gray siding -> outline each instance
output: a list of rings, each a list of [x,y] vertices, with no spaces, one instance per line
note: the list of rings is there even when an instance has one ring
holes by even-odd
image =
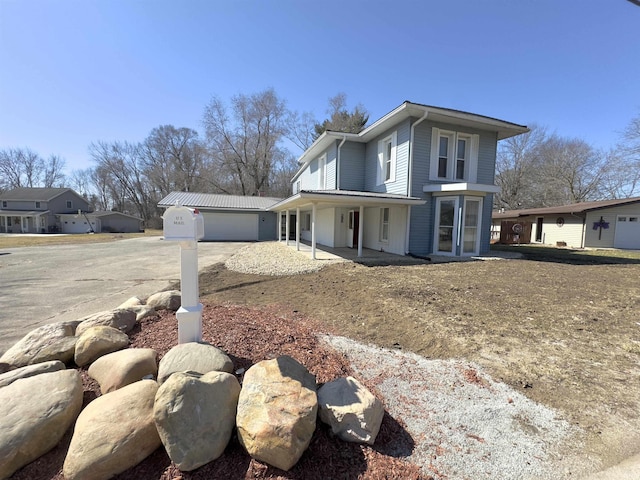
[[[339,178],[340,184],[338,188],[342,190],[359,191],[364,191],[365,144],[353,142],[345,142],[340,151],[340,174]]]
[[[487,194],[483,200],[483,209],[481,229],[481,235],[479,251],[480,254],[486,254],[490,252],[491,223],[491,219],[493,202],[493,194]]]
[[[411,223],[409,243],[409,253],[420,256],[426,256],[432,252],[433,242],[433,232],[435,209],[435,202],[430,194],[425,194],[421,197],[428,201],[423,205],[415,206],[411,206]]]
[[[497,133],[483,132],[476,131],[471,133],[480,133],[478,156],[477,183],[482,184],[488,184],[493,185],[495,178],[496,151],[497,149]]]
[[[309,163],[307,167],[300,175],[296,181],[300,181],[300,190],[319,190],[319,159],[326,153],[325,176],[325,189],[336,189],[336,163],[337,147],[335,143],[334,143]]]
[[[262,241],[277,240],[277,212],[263,212],[259,214],[259,225],[258,240]]]
[[[365,155],[365,191],[383,193],[406,194],[408,173],[408,159],[410,132],[410,118],[395,127],[386,131],[381,135],[372,141],[366,144]],[[396,157],[396,164],[395,181],[377,185],[378,167],[378,142],[393,133],[395,130],[397,134]]]

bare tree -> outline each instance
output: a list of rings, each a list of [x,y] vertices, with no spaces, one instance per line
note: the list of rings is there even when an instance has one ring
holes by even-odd
[[[195,130],[188,128],[177,128],[171,125],[164,125],[153,129],[142,145],[142,152],[144,160],[145,172],[150,181],[161,195],[166,195],[172,191],[198,191],[203,189],[205,184],[202,178],[202,174],[207,165],[206,149],[198,138],[198,134]]]
[[[304,112],[301,114],[297,112],[289,112],[287,119],[287,125],[288,133],[287,138],[297,147],[302,151],[304,151],[309,148],[317,137],[315,126],[318,122],[311,112]]]
[[[63,185],[65,178],[63,171],[64,167],[64,160],[60,157],[52,154],[47,161],[43,160],[37,153],[27,148],[9,148],[0,151],[0,188],[9,189],[24,187],[55,187]]]
[[[280,145],[287,131],[285,102],[279,98],[273,89],[266,90],[249,96],[242,94],[235,96],[231,99],[231,116],[222,100],[216,97],[206,106],[203,121],[210,150],[213,160],[213,166],[208,179],[217,191],[247,195],[270,194],[272,177],[275,171],[275,166],[285,161],[287,153]]]

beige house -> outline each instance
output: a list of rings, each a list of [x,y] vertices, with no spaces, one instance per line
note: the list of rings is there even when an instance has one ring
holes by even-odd
[[[502,234],[503,239],[506,232],[500,231],[506,226],[515,231],[526,231],[530,228],[530,242],[535,243],[582,248],[605,248],[640,249],[640,197],[580,203],[556,207],[503,211],[494,211],[492,217],[492,230],[494,238]]]

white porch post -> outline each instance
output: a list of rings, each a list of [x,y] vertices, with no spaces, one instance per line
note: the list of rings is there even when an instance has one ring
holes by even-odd
[[[282,218],[282,212],[280,211],[278,211],[278,219],[277,228],[278,230],[277,234],[278,242],[282,241],[281,240],[281,234],[282,230],[281,226]]]
[[[316,260],[316,204],[314,203],[313,202],[312,207],[311,227],[312,235],[312,259]]]
[[[289,246],[290,232],[290,220],[289,209],[287,209],[285,219],[286,223],[285,230],[286,239],[285,241],[287,246]]]
[[[358,241],[358,257],[362,257],[363,241],[363,235],[364,213],[364,209],[363,205],[360,205],[359,210],[359,218]]]
[[[299,251],[300,249],[300,209],[298,206],[296,209],[296,250]]]

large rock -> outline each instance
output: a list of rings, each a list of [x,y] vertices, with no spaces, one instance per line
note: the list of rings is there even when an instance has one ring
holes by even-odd
[[[180,372],[174,374],[159,388],[155,398],[154,417],[161,440],[171,460],[183,471],[191,471],[218,458],[223,452],[231,437],[234,426],[240,386],[237,380],[233,375],[223,372],[210,372],[204,375],[192,372],[184,373]]]
[[[290,357],[282,356],[276,359],[259,362],[246,371],[239,400],[236,422],[240,442],[252,457],[284,470],[288,470],[295,465],[310,443],[316,425],[317,407],[316,386],[315,377],[308,372],[306,368]]]
[[[96,326],[107,326],[115,328],[123,332],[127,333],[132,330],[136,323],[136,312],[126,309],[115,309],[96,313],[81,319],[76,331],[76,335],[79,336],[89,328]]]
[[[105,355],[101,357],[91,364],[88,370],[88,374],[98,382],[103,394],[108,393],[140,380],[150,375],[155,377],[157,374],[156,352],[152,349],[148,348],[134,348],[123,350]]]
[[[180,308],[181,302],[181,292],[176,290],[171,290],[169,291],[164,291],[153,294],[146,299],[146,305],[150,306],[157,310],[165,310],[176,311]]]
[[[82,408],[83,390],[81,378],[76,370],[63,370],[21,379],[0,390],[0,478],[5,479],[18,469],[36,459],[50,450],[59,442]]]
[[[49,361],[56,360],[67,363],[73,360],[76,340],[75,335],[78,322],[60,322],[42,326],[30,332],[3,354],[0,358],[0,363],[6,363],[11,365],[17,367]]]
[[[190,371],[204,374],[213,371],[218,371],[230,373],[233,371],[233,364],[231,360],[224,351],[207,343],[190,342],[190,343],[179,344],[169,350],[163,357],[160,362],[158,372],[158,382],[163,383],[172,373]]]
[[[161,445],[153,418],[153,405],[158,385],[154,380],[143,380],[127,386],[117,391],[99,397],[90,403],[81,413],[77,419],[72,439],[64,462],[63,471],[66,480],[98,480],[107,479],[136,465],[143,460]]]
[[[126,309],[132,311],[136,313],[136,320],[138,322],[147,317],[155,314],[156,312],[155,308],[151,306],[147,305],[138,297],[131,297],[116,308],[121,309]]]
[[[103,355],[120,350],[128,346],[129,342],[129,337],[123,332],[115,328],[106,326],[95,326],[87,329],[80,335],[76,343],[74,358],[75,362],[78,366],[84,366],[89,364]]]
[[[352,377],[346,377],[324,384],[318,391],[319,418],[331,427],[332,432],[345,441],[373,445],[380,428],[384,414],[384,409],[382,403],[365,387],[359,381]]]
[[[0,387],[4,387],[19,379],[30,377],[44,373],[48,373],[63,370],[65,369],[65,365],[61,361],[55,360],[26,366],[15,369],[2,374],[0,374]]]

